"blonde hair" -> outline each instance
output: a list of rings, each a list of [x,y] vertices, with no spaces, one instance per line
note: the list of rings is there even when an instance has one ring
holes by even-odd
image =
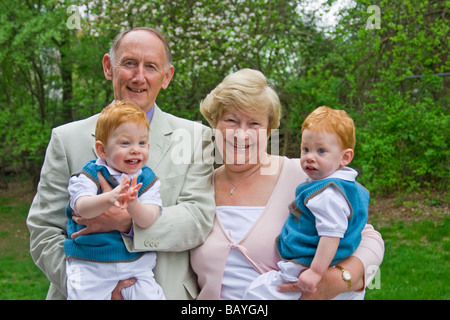
[[[343,110],[338,110],[332,109],[326,106],[320,106],[311,113],[308,116],[303,123],[301,133],[306,129],[314,131],[324,131],[338,134],[344,148],[344,149],[349,148],[354,149],[356,143],[354,122],[350,116]]]
[[[268,84],[267,78],[259,71],[250,69],[242,69],[227,76],[215,89],[210,92],[200,105],[200,111],[212,128],[216,128],[218,122],[224,113],[231,110],[237,110],[245,114],[256,114],[266,113],[269,118],[269,129],[275,129],[279,127],[281,115],[281,105],[277,94]]]
[[[145,126],[149,132],[149,122],[146,113],[142,109],[132,102],[128,101],[115,101],[103,109],[96,123],[95,136],[96,140],[100,141],[105,145],[110,134],[110,133],[117,129],[122,124],[126,122],[131,122],[136,124]]]

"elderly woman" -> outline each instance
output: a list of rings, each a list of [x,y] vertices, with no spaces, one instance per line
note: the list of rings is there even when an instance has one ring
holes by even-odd
[[[268,154],[266,150],[271,130],[278,128],[281,115],[281,107],[278,96],[268,84],[264,75],[259,71],[244,69],[226,77],[201,103],[200,110],[215,131],[216,143],[225,163],[214,172],[213,180],[215,191],[216,215],[212,231],[204,244],[191,251],[191,264],[198,277],[200,292],[197,299],[241,299],[247,287],[259,274],[276,269],[280,258],[276,250],[275,240],[289,214],[288,204],[294,200],[296,186],[307,179],[301,168],[299,160]],[[345,270],[345,275],[351,274],[351,279],[343,278],[343,271],[336,268],[330,267],[320,283],[316,295],[303,294],[302,299],[313,298],[330,299],[345,291],[363,291],[370,279],[366,278],[366,270],[370,266],[371,271],[382,262],[384,251],[384,243],[379,233],[374,230],[372,226],[367,225],[362,232],[362,241],[356,252],[340,264]],[[281,291],[300,291],[296,282],[279,286]]]

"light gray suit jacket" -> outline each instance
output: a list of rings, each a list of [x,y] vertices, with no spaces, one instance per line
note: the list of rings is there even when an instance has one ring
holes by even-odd
[[[150,148],[148,165],[153,169],[161,182],[160,190],[163,206],[162,214],[150,228],[144,230],[134,225],[134,239],[123,237],[129,251],[157,251],[157,264],[154,270],[156,280],[162,287],[167,299],[191,299],[197,296],[197,282],[189,262],[189,250],[203,243],[211,229],[214,218],[215,206],[211,176],[213,169],[211,155],[212,151],[211,130],[203,125],[164,113],[156,106],[150,128]],[[71,174],[81,169],[86,162],[96,158],[94,132],[98,114],[89,118],[63,125],[54,129],[46,153],[37,192],[30,209],[27,220],[27,224],[30,231],[30,251],[35,263],[46,275],[51,283],[46,299],[64,299],[66,295],[65,257],[63,247],[64,241],[67,237],[66,228],[67,219],[64,210],[68,200],[67,184]]]

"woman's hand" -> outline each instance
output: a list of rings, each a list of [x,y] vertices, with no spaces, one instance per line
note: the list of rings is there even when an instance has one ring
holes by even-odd
[[[81,235],[85,235],[95,233],[107,232],[116,230],[120,232],[126,233],[130,230],[132,225],[132,221],[130,216],[128,212],[119,208],[113,206],[101,215],[91,219],[85,219],[77,215],[73,215],[72,219],[79,225],[85,225],[86,227],[79,231],[72,234],[71,238],[74,239]],[[99,172],[98,176],[101,187],[104,192],[111,191],[112,188],[104,177]]]
[[[330,266],[323,276],[322,279],[317,286],[317,290],[314,294],[305,292],[302,293],[301,300],[327,300],[332,299],[338,295],[348,291],[347,283],[342,278],[342,273],[340,270]],[[347,270],[349,270],[352,276],[352,280],[350,291],[358,291],[364,289],[364,267],[361,261],[357,258],[351,255],[350,257],[338,264]],[[289,283],[281,285],[277,288],[281,292],[301,292],[298,282],[293,283]]]

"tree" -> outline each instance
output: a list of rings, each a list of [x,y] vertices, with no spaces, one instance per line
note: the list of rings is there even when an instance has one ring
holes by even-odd
[[[199,103],[229,73],[245,67],[262,70],[278,93],[284,110],[280,133],[282,143],[281,154],[298,157],[301,122],[312,110],[321,105],[346,109],[355,120],[357,128],[357,150],[353,164],[360,172],[360,179],[369,189],[382,192],[386,191],[412,189],[430,185],[442,187],[448,184],[448,119],[450,64],[448,57],[449,47],[448,2],[435,0],[382,1],[360,0],[338,12],[340,19],[335,29],[323,30],[317,22],[317,13],[308,11],[311,0],[286,1],[280,0],[229,0],[221,2],[184,0],[80,1],[76,3],[77,12],[66,12],[74,2],[66,0],[43,0],[34,2],[26,0],[0,1],[0,84],[3,89],[0,93],[0,139],[5,142],[0,145],[0,173],[19,163],[37,178],[52,127],[97,113],[114,99],[111,82],[104,78],[101,62],[115,35],[123,29],[138,26],[151,26],[160,29],[167,35],[172,48],[176,73],[168,89],[161,92],[157,102],[166,111],[185,118],[200,120]],[[373,12],[367,9],[379,8],[380,17],[375,29],[366,27],[374,20]],[[69,29],[68,22],[74,13],[78,19],[79,29]],[[336,1],[330,0],[321,7],[325,10]]]
[[[59,53],[52,41],[58,34],[58,28],[48,28],[49,25],[55,25],[54,20],[59,13],[48,1],[36,4],[25,1],[1,1],[0,18],[2,22],[2,28],[0,32],[0,64],[1,84],[4,89],[0,94],[0,121],[8,130],[2,132],[1,162],[3,169],[7,166],[20,164],[22,168],[36,177],[49,135],[49,130],[52,123],[48,121],[51,110],[54,100],[50,98],[56,93],[59,87],[55,77],[57,70],[54,68],[59,58]]]
[[[328,69],[334,77],[341,79],[343,91],[340,95],[339,104],[351,112],[355,119],[358,129],[358,142],[357,155],[353,163],[358,167],[363,182],[374,191],[385,192],[392,190],[411,190],[430,185],[441,188],[448,185],[449,145],[448,129],[449,119],[448,107],[450,100],[448,71],[450,71],[450,63],[448,59],[450,28],[448,24],[448,4],[444,1],[412,0],[408,1],[377,1],[381,14],[380,29],[367,29],[367,20],[370,16],[366,10],[374,1],[356,1],[356,7],[341,12],[342,17],[333,36],[337,50],[327,58],[335,65],[333,70]]]

